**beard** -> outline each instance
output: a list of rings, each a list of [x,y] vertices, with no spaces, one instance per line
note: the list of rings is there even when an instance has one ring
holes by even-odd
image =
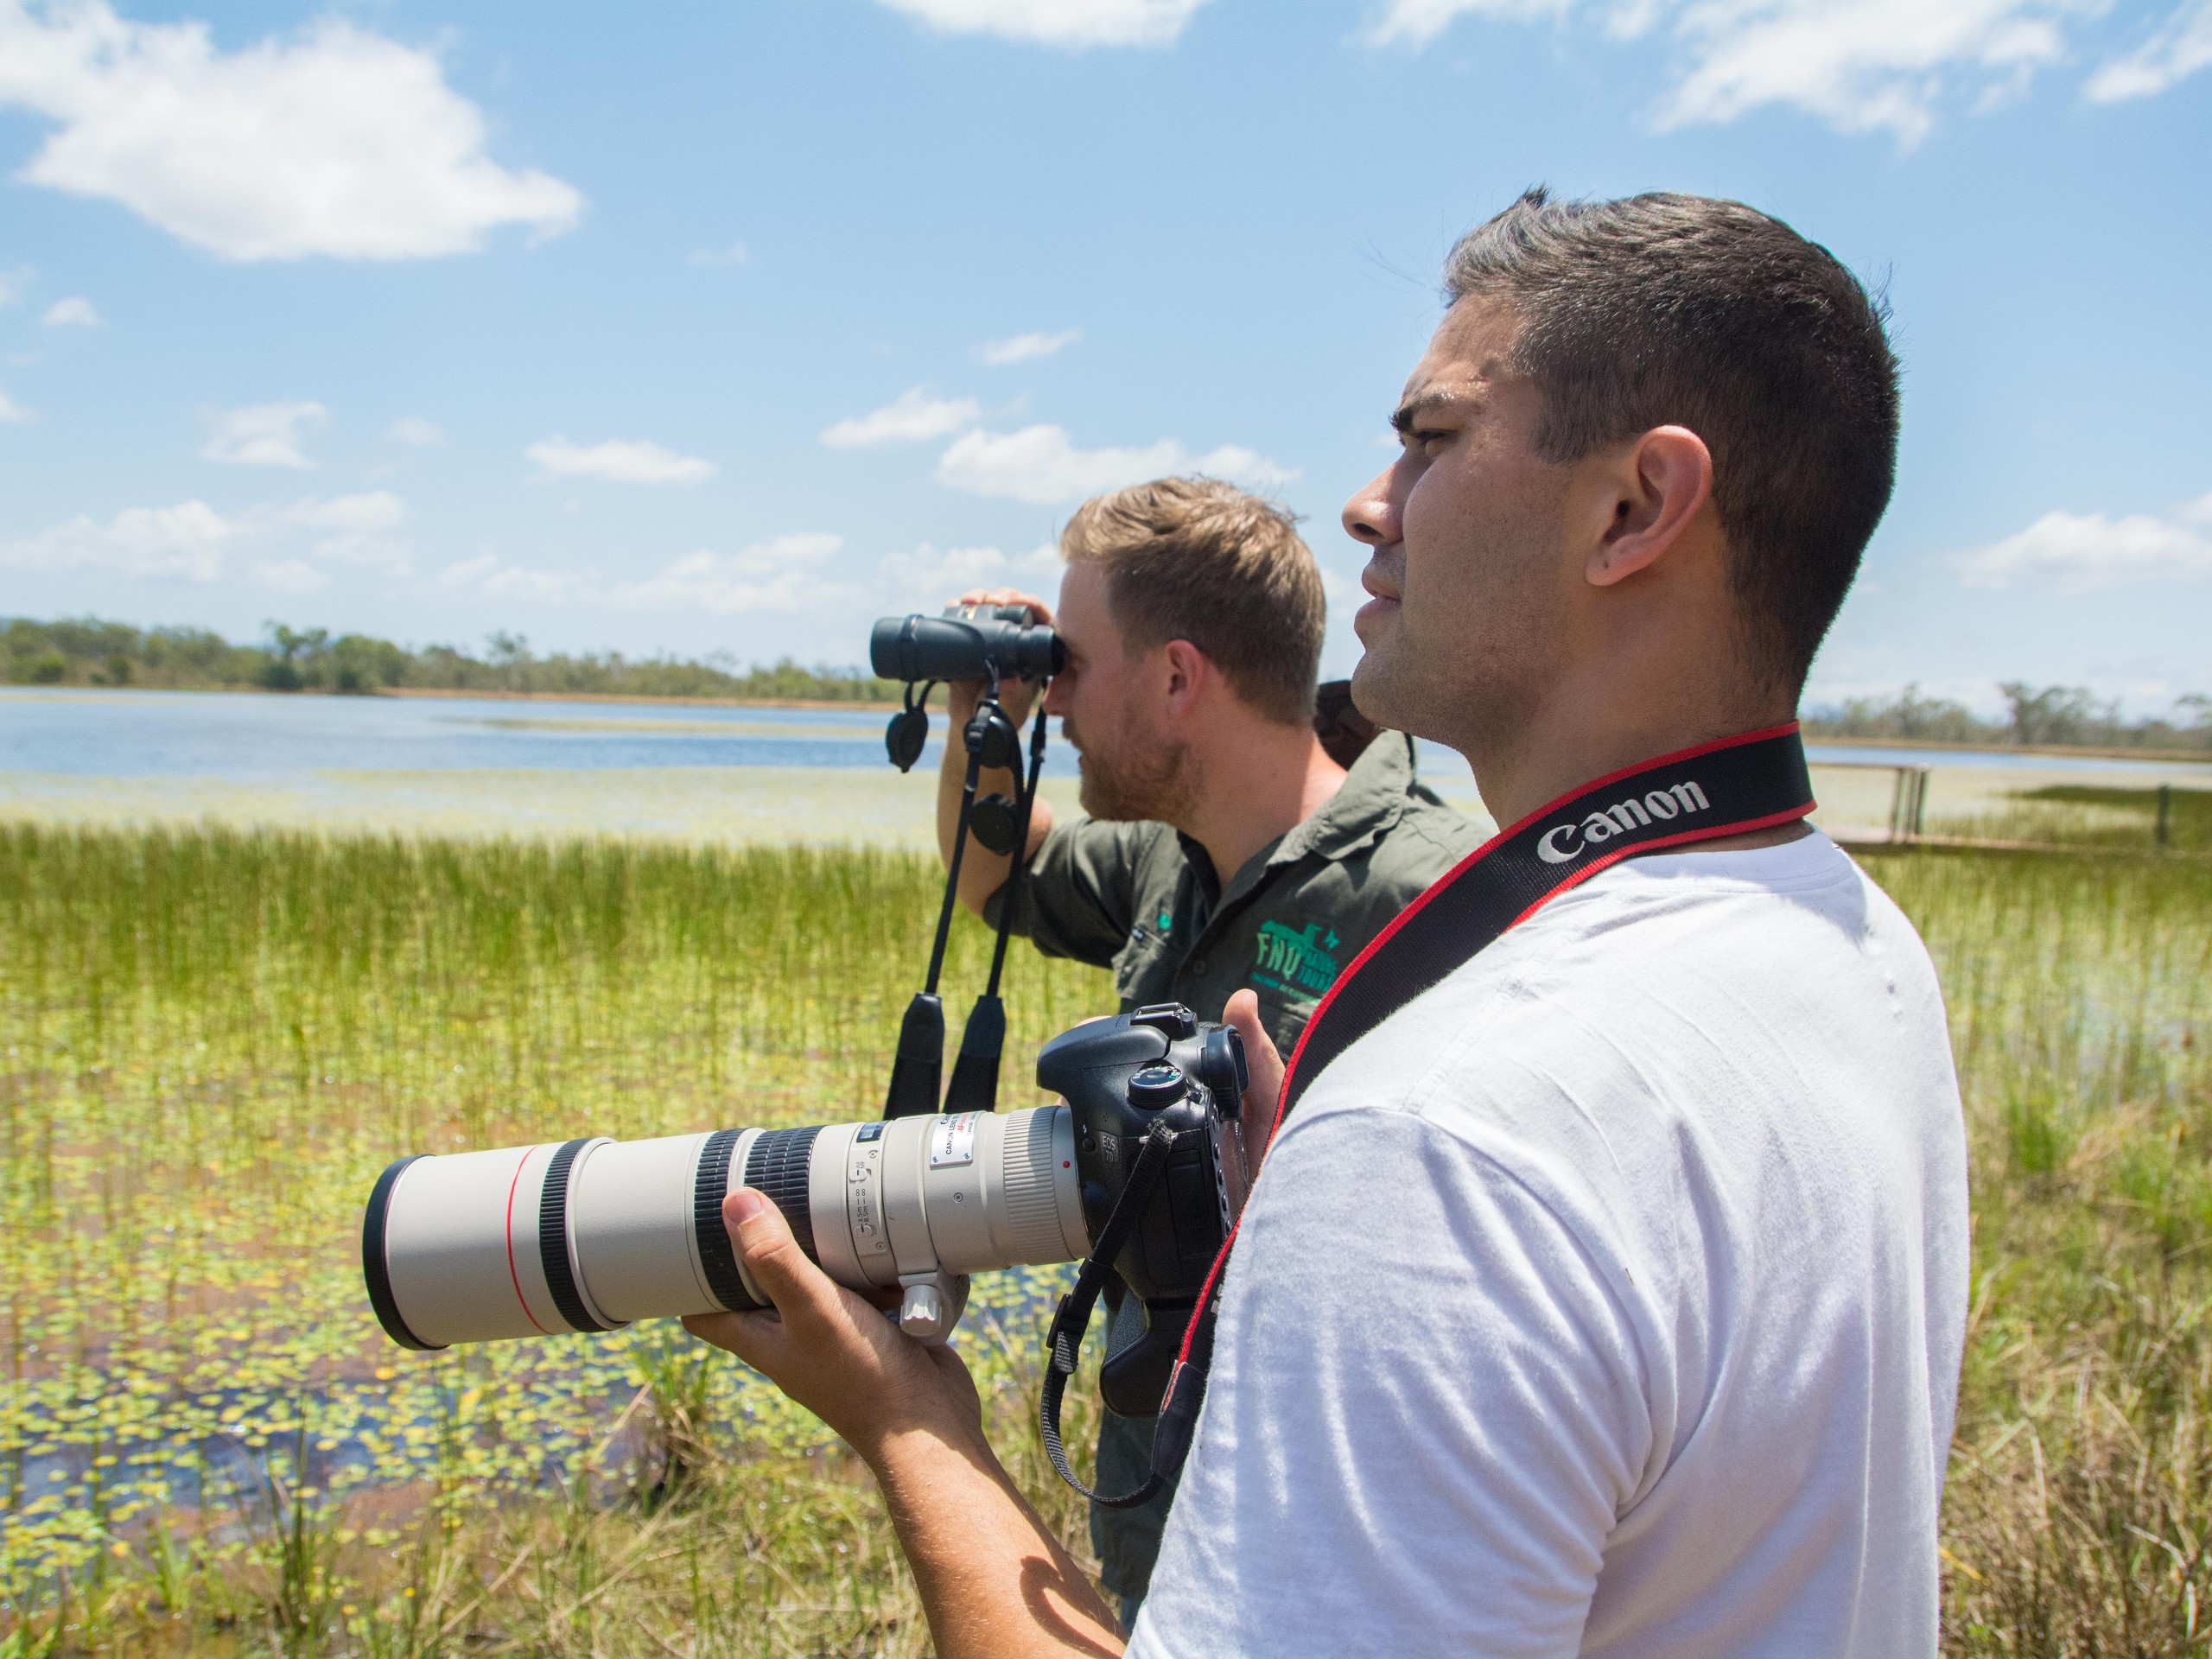
[[[1199,791],[1196,760],[1188,744],[1121,735],[1112,745],[1086,745],[1071,719],[1063,719],[1063,738],[1077,749],[1080,761],[1080,805],[1092,818],[1108,822],[1154,821],[1175,823],[1185,817]]]

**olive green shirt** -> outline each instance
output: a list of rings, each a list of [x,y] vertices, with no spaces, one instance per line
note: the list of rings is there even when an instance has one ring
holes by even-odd
[[[1052,829],[1027,868],[1014,926],[1045,952],[1112,968],[1123,1010],[1160,1001],[1185,1002],[1204,1020],[1218,1020],[1231,993],[1249,986],[1258,994],[1263,1024],[1286,1058],[1333,980],[1404,906],[1480,843],[1481,831],[1415,779],[1412,739],[1383,731],[1361,753],[1336,794],[1320,810],[1252,856],[1224,888],[1203,846],[1162,823],[1080,820]],[[1142,1598],[1155,1560],[1173,1489],[1132,1510],[1091,1509],[1091,1532],[1107,1589],[1128,1601]],[[1148,1471],[1154,1421],[1103,1413],[1097,1467],[1101,1490],[1128,1491]],[[1116,1306],[1112,1347],[1134,1338],[1141,1315],[1135,1302]],[[997,923],[1005,889],[985,906],[986,919]]]
[[[1046,953],[1112,968],[1123,1009],[1173,1000],[1190,1006],[1202,1020],[1218,1020],[1230,995],[1248,986],[1257,993],[1266,1028],[1287,1057],[1321,997],[1344,968],[1409,901],[1480,842],[1479,830],[1415,779],[1412,740],[1387,731],[1368,746],[1328,804],[1248,860],[1224,888],[1201,845],[1163,823],[1079,820],[1052,829],[1027,867],[1014,927]],[[986,918],[996,924],[1004,889],[985,906]]]

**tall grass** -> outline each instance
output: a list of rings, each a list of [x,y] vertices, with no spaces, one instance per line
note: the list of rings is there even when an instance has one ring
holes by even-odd
[[[734,1651],[896,1650],[912,1622],[872,1509],[811,1423],[739,1368],[664,1330],[405,1357],[385,1343],[361,1303],[356,1239],[361,1196],[382,1164],[402,1152],[876,1115],[897,1022],[926,956],[938,884],[920,861],[871,853],[347,841],[211,832],[117,834],[0,828],[0,1616],[99,1645],[146,1623],[275,1630],[286,1647],[423,1643],[619,1612],[607,1643],[643,1642],[632,1605],[660,1606],[666,1548],[696,1554],[715,1596],[770,1609]],[[1022,951],[1009,963],[1010,1096],[1031,1096],[1019,1059],[1053,1031],[1112,1004],[1103,975]],[[988,1389],[1006,1393],[1018,1440],[1041,1274],[994,1274],[968,1338]],[[948,989],[980,987],[988,936],[963,918],[949,965]],[[531,1541],[532,1567],[491,1589],[502,1554]]]
[[[733,1363],[659,1325],[610,1336],[403,1357],[378,1334],[359,1293],[354,1230],[367,1181],[400,1151],[874,1115],[895,1027],[926,948],[936,880],[927,861],[878,854],[581,843],[555,847],[0,828],[0,1656],[81,1650],[322,1653],[914,1654],[927,1642],[873,1492],[821,1431]],[[1942,969],[1969,1113],[1976,1217],[1974,1315],[1946,1516],[1948,1649],[1971,1655],[2203,1654],[2211,1649],[2212,1354],[2212,1080],[2204,1050],[2212,964],[2212,869],[2198,861],[1916,854],[1871,855],[1870,867],[1922,925]],[[993,1275],[962,1338],[1019,1477],[1072,1541],[1082,1516],[1042,1464],[1030,1425],[1043,1274]],[[1023,1058],[1043,1036],[1111,1002],[1105,976],[1021,950],[1010,964],[1010,1094],[1026,1097]],[[949,983],[977,985],[988,939],[963,919]]]
[[[1948,1643],[1954,1653],[1981,1655],[2201,1655],[2212,1650],[2212,868],[2193,860],[1922,854],[1872,857],[1869,866],[1917,921],[1934,951],[1945,988],[1967,1112],[1974,1206],[1973,1309],[1947,1500]]]

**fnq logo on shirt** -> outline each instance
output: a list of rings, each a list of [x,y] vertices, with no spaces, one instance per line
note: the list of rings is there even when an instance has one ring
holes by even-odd
[[[1553,865],[1573,861],[1599,844],[1631,830],[1649,826],[1656,820],[1666,820],[1707,810],[1711,803],[1695,780],[1685,780],[1673,785],[1654,789],[1640,797],[1629,797],[1610,806],[1594,810],[1582,820],[1554,826],[1538,840],[1536,849],[1540,859]]]

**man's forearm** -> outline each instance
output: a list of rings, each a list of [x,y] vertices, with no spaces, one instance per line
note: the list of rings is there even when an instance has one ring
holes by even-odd
[[[963,699],[957,687],[949,701],[950,715],[940,772],[937,806],[937,830],[941,861],[950,866],[957,829],[968,758],[962,729],[975,704],[972,696]],[[988,899],[1005,884],[1011,869],[1011,858],[983,849],[970,834],[963,859],[958,897],[968,908],[980,916]],[[1019,789],[1015,773],[1008,769],[985,768],[978,774],[977,798],[995,792],[1014,798]],[[1050,807],[1040,799],[1034,804],[1024,858],[1033,855],[1053,822]]]
[[[937,807],[938,839],[941,860],[950,866],[957,830],[968,757],[963,734],[963,722],[975,706],[973,696],[963,699],[957,693],[950,698],[950,718],[940,773]],[[971,835],[963,859],[959,893],[962,902],[979,915],[987,899],[1004,884],[1010,869],[1010,859],[982,848]],[[1013,772],[987,768],[979,772],[977,798],[995,792],[1014,795],[1016,786]]]
[[[1032,1656],[1118,1655],[1123,1645],[1113,1615],[1079,1567],[1022,1497],[980,1439],[965,1445],[925,1432],[893,1436],[870,1456],[901,1545],[915,1576],[939,1659],[1032,1659]]]

